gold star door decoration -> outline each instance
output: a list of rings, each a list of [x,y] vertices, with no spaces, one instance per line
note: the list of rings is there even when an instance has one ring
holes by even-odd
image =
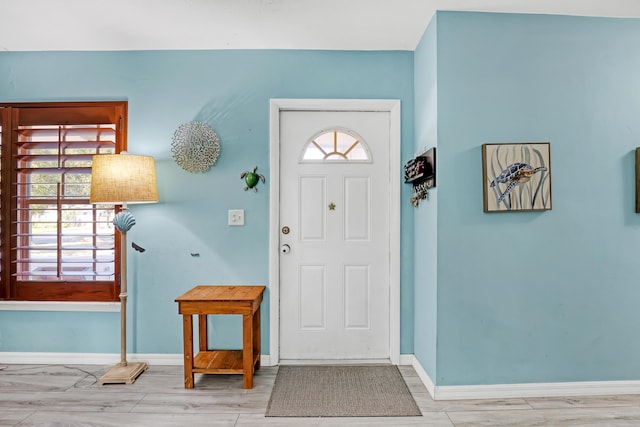
[[[334,211],[336,207],[336,205],[332,202],[328,205],[329,209],[329,210]]]

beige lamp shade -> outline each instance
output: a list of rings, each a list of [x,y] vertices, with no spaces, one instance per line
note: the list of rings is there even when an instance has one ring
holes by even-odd
[[[121,153],[119,154],[105,154],[93,156],[91,183],[90,203],[126,204],[131,203],[153,203],[158,201],[154,157]]]

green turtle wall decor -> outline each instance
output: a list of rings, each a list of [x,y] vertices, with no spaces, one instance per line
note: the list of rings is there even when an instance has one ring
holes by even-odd
[[[259,167],[255,166],[252,171],[246,171],[242,172],[240,179],[244,179],[246,186],[245,184],[244,190],[253,189],[254,192],[257,192],[257,184],[261,181],[265,184],[265,176],[256,172]]]

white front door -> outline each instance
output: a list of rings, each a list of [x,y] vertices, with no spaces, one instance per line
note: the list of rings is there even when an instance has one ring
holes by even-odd
[[[280,358],[287,360],[332,360],[390,359],[390,111],[281,111],[280,116],[280,196],[279,207],[280,229]]]

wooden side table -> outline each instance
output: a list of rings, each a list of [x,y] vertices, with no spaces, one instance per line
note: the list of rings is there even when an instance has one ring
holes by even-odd
[[[211,374],[243,374],[244,388],[250,390],[253,386],[253,374],[260,366],[260,307],[265,286],[207,286],[199,285],[176,299],[179,313],[183,316],[184,361],[184,380],[185,388],[194,388],[194,373]],[[208,348],[207,319],[208,314],[241,314],[243,318],[243,350],[217,350]],[[199,337],[199,353],[193,358],[193,315],[198,315]]]

